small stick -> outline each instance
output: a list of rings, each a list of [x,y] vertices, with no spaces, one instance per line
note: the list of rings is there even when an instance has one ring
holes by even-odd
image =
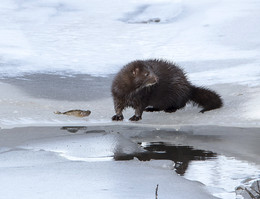
[[[257,185],[258,191],[252,187],[250,188],[257,194],[258,194],[259,197],[260,195],[260,190],[259,185],[259,181],[256,181]]]
[[[257,199],[246,187],[245,190],[249,195],[252,199]]]
[[[256,193],[260,194],[260,191],[259,181],[257,179],[257,184],[258,190],[259,192]]]
[[[155,194],[156,199],[158,199],[158,188],[159,184],[157,184]]]

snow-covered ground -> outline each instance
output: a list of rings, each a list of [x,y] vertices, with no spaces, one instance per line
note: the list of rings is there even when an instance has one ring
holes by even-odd
[[[112,0],[108,1],[94,0],[85,1],[81,0],[72,1],[64,0],[29,1],[3,0],[0,6],[1,41],[0,45],[1,59],[1,75],[17,75],[27,72],[57,72],[57,71],[103,75],[115,73],[124,64],[134,59],[155,58],[165,58],[179,63],[184,62],[208,62],[193,69],[193,64],[182,64],[186,69],[195,73],[200,73],[202,77],[210,75],[213,84],[217,78],[222,83],[254,81],[260,80],[255,73],[259,72],[259,45],[260,41],[259,34],[259,4],[258,0],[242,1],[230,0],[226,1],[214,0],[215,1],[201,0],[197,2],[176,0],[122,1]],[[160,23],[141,23],[148,20],[154,18],[160,18]],[[237,73],[227,77],[227,73]]]
[[[244,127],[260,127],[260,1],[256,0],[145,0],[141,1],[131,0],[120,1],[116,0],[103,1],[99,0],[2,0],[0,6],[0,128],[4,129],[23,126],[50,126],[81,125],[88,126],[117,124],[110,119],[114,113],[112,99],[110,95],[110,87],[113,76],[123,65],[135,59],[162,58],[175,62],[187,71],[189,79],[195,84],[207,86],[221,94],[224,101],[224,108],[199,115],[199,109],[190,105],[174,114],[160,113],[144,113],[142,121],[133,124],[126,119],[121,125],[144,126],[158,128],[164,127],[178,129],[184,126],[210,125]],[[60,137],[42,141],[37,133],[39,144],[22,147],[16,144],[4,147],[0,146],[0,160],[1,185],[0,194],[4,193],[6,198],[13,198],[17,192],[7,192],[13,187],[17,187],[20,198],[50,198],[53,192],[46,190],[52,185],[59,188],[53,197],[71,198],[71,196],[84,199],[84,194],[89,193],[91,198],[154,198],[154,188],[159,184],[160,198],[168,198],[172,194],[177,198],[210,198],[207,192],[199,185],[172,174],[166,163],[143,163],[136,161],[118,163],[107,159],[90,161],[84,159],[76,160],[58,156],[52,149],[59,146],[62,142],[70,144],[69,139]],[[55,110],[66,111],[70,109],[88,109],[92,111],[91,115],[85,119],[52,114]],[[102,143],[103,137],[90,137],[91,143],[109,148],[101,148],[99,152],[110,151],[102,155],[110,158],[114,142]],[[132,187],[136,178],[146,172],[143,188]],[[124,171],[137,171],[126,180],[121,180]],[[97,185],[102,181],[104,187],[91,186],[86,188],[85,182],[93,182]],[[71,188],[75,195],[62,195],[63,191]],[[133,111],[129,108],[125,113],[125,118],[132,117]],[[72,182],[62,187],[58,185],[68,178]],[[185,193],[189,190],[193,192],[184,196],[175,190]],[[82,158],[82,150],[74,150],[78,155]],[[93,158],[99,157],[98,151],[94,150]],[[260,139],[258,134],[253,134],[256,140]],[[27,133],[21,132],[19,139]],[[83,139],[79,135],[75,141]],[[86,176],[90,176],[90,181],[86,181]],[[33,177],[40,172],[39,178]],[[120,139],[126,146],[130,145]],[[36,188],[29,189],[34,184]],[[9,173],[12,177],[9,181]],[[109,139],[114,137],[110,134]]]
[[[30,78],[20,77],[24,74],[31,74],[40,73],[62,75],[57,79],[80,74],[88,74],[94,76],[108,76],[117,72],[124,64],[135,59],[162,58],[175,62],[185,69],[190,80],[197,85],[210,86],[222,95],[225,103],[224,109],[203,115],[198,115],[196,110],[188,108],[188,112],[180,111],[176,114],[167,116],[168,120],[163,119],[165,114],[158,114],[155,119],[143,120],[143,123],[154,123],[167,125],[178,124],[211,124],[241,126],[259,126],[260,116],[260,40],[259,1],[232,0],[224,1],[217,0],[183,1],[179,0],[173,1],[162,0],[142,1],[118,1],[114,0],[106,1],[68,1],[64,0],[28,1],[4,0],[0,6],[0,39],[0,78],[19,77],[30,84]],[[109,123],[113,110],[111,98],[86,102],[79,93],[86,93],[90,90],[96,89],[95,84],[92,86],[85,82],[84,91],[70,85],[67,78],[52,92],[59,92],[65,83],[73,89],[63,96],[64,101],[69,101],[67,96],[76,89],[79,103],[43,101],[39,99],[31,99],[39,96],[32,95],[29,100],[26,96],[32,87],[25,89],[25,93],[18,94],[17,88],[10,85],[0,84],[1,94],[0,105],[3,109],[0,123],[2,127],[43,123],[69,122],[65,119],[48,114],[56,109],[64,109],[86,107],[92,109],[93,114],[88,121],[103,123]],[[51,87],[50,79],[46,79],[41,85],[47,84]],[[110,93],[110,88],[106,87],[105,93]],[[48,99],[53,99],[54,94],[50,94]],[[112,80],[105,82],[110,84]],[[10,92],[4,92],[10,88]],[[71,123],[81,122],[77,120]],[[31,111],[34,106],[36,110]]]

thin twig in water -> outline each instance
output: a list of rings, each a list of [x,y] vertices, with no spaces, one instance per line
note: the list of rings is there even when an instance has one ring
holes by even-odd
[[[256,198],[246,187],[245,190],[249,195],[252,199],[256,199]]]
[[[259,195],[260,197],[260,190],[259,185],[259,181],[256,181],[257,186],[258,190],[257,190],[252,187],[250,188],[257,194],[257,198],[260,198]],[[252,186],[253,186],[253,185],[252,184]]]
[[[158,199],[158,188],[159,184],[157,184],[155,194],[156,199]]]
[[[258,192],[257,192],[260,196],[260,190],[259,181],[257,181]]]

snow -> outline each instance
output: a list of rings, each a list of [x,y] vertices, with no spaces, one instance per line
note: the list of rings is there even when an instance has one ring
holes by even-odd
[[[1,29],[0,34],[3,39],[0,46],[1,58],[0,74],[10,76],[34,72],[52,72],[85,73],[95,75],[103,75],[115,73],[124,64],[134,59],[157,58],[165,58],[180,63],[185,61],[230,60],[244,59],[254,66],[259,66],[259,44],[260,40],[258,36],[260,32],[258,17],[257,1],[209,1],[201,0],[196,2],[175,0],[176,1],[132,1],[122,2],[114,0],[108,1],[61,1],[57,0],[43,1],[16,1],[6,0],[1,3]],[[160,23],[143,24],[139,22],[159,17]],[[216,66],[217,72],[228,73],[229,67],[225,66],[224,70]],[[230,80],[224,76],[222,79],[236,82],[236,76]],[[241,75],[245,73],[238,68],[236,72]],[[258,80],[260,74],[255,74]],[[251,74],[250,68],[247,73]]]
[[[165,127],[177,129],[186,126],[210,125],[244,127],[260,127],[260,27],[259,14],[260,2],[256,0],[179,0],[127,0],[123,1],[113,0],[104,1],[98,0],[44,0],[2,0],[0,6],[0,110],[0,130],[17,127],[40,126],[58,126],[79,125],[83,126],[108,125],[112,126],[119,123],[111,122],[111,117],[114,113],[110,90],[111,78],[125,64],[136,59],[161,58],[177,63],[186,71],[189,78],[195,85],[206,86],[217,91],[224,98],[224,108],[198,115],[199,109],[190,105],[174,114],[160,113],[144,113],[142,122],[132,123],[126,119],[133,115],[131,108],[125,111],[125,121],[119,125],[160,128]],[[67,135],[60,135],[45,137],[38,133],[32,133],[27,139],[23,140],[24,132],[8,139],[20,140],[25,142],[0,146],[0,194],[7,198],[16,198],[18,193],[21,198],[96,198],[153,198],[156,186],[159,183],[159,198],[196,198],[212,198],[201,184],[184,179],[170,170],[170,162],[153,161],[145,163],[135,160],[127,162],[112,162],[112,155],[117,152],[126,153],[142,150],[137,144],[115,132],[111,134]],[[65,111],[70,109],[89,109],[93,112],[86,118],[76,118],[53,114],[54,110]],[[234,160],[235,164],[240,164]]]
[[[140,2],[131,0],[122,2],[114,0],[104,2],[91,0],[85,1],[77,0],[72,2],[56,0],[40,1],[26,1],[4,0],[1,4],[0,13],[1,17],[0,44],[0,78],[20,77],[25,74],[35,74],[40,73],[61,75],[66,77],[79,74],[87,74],[104,77],[115,73],[126,63],[136,59],[163,58],[177,63],[186,71],[190,80],[196,85],[211,86],[224,97],[225,108],[229,107],[229,101],[233,102],[233,107],[227,111],[225,115],[235,113],[241,117],[241,121],[234,121],[234,125],[242,125],[243,121],[254,121],[250,126],[259,126],[259,94],[252,91],[258,90],[260,81],[260,68],[259,49],[260,40],[259,9],[259,2],[255,0],[246,1],[242,0],[215,1],[201,0],[197,2],[176,0],[172,1],[162,0],[144,1]],[[31,114],[16,118],[0,118],[3,124],[38,124],[37,118],[30,118]],[[99,117],[91,118],[101,123],[109,121],[110,116],[99,113]],[[44,117],[39,120],[50,124],[58,121]],[[240,90],[235,94],[244,99],[236,99],[230,94],[230,90]],[[160,22],[145,22],[160,18]],[[110,100],[104,103],[110,104]],[[101,114],[105,118],[100,118]]]

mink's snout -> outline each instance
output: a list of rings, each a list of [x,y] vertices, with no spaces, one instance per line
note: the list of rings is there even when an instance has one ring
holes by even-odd
[[[159,78],[154,74],[150,74],[145,82],[145,86],[148,87],[158,83],[159,82]]]

